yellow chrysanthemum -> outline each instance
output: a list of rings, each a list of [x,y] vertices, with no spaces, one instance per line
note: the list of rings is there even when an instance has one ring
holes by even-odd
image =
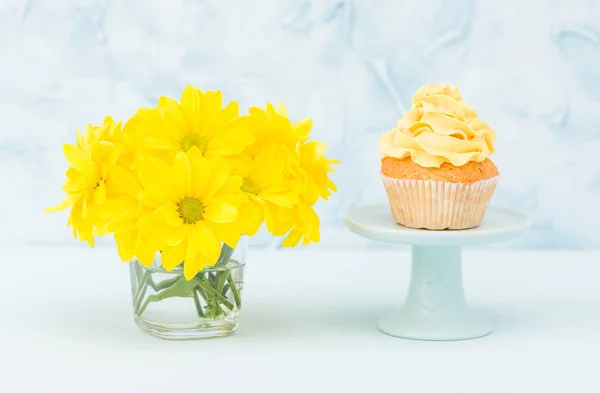
[[[312,206],[321,198],[327,200],[331,194],[338,190],[328,174],[334,171],[331,166],[340,162],[325,157],[326,146],[323,142],[300,142],[296,150],[294,171],[299,182],[303,186],[300,195],[300,201],[292,213],[293,221],[293,228],[281,244],[285,247],[295,247],[301,240],[303,245],[307,245],[311,242],[315,243],[320,240],[320,220]]]
[[[325,143],[306,140],[312,123],[306,120],[299,123],[303,125],[300,129],[303,138],[296,143],[290,164],[290,177],[289,181],[298,197],[299,201],[290,209],[283,207],[268,208],[266,212],[266,221],[276,223],[268,230],[276,236],[288,233],[282,245],[286,247],[295,247],[301,240],[303,245],[307,245],[311,242],[318,242],[320,238],[320,220],[312,206],[318,201],[319,197],[326,200],[337,188],[329,176],[329,172],[334,172],[331,166],[340,162],[325,157],[326,147]]]
[[[295,247],[301,240],[303,245],[309,245],[311,242],[316,243],[320,241],[320,220],[314,209],[309,205],[303,201],[295,206],[291,213],[291,218],[293,223],[293,227],[284,240],[282,244],[283,247]]]
[[[312,119],[305,119],[293,125],[287,117],[287,109],[283,104],[279,104],[277,109],[269,102],[264,110],[258,107],[252,107],[249,111],[250,115],[248,121],[251,130],[254,136],[254,143],[245,150],[251,156],[256,156],[261,148],[267,144],[272,143],[276,143],[282,145],[291,150],[295,149],[298,142],[307,139],[312,123]]]
[[[63,146],[64,155],[71,166],[66,172],[67,180],[62,187],[68,197],[58,205],[44,212],[54,212],[71,208],[68,224],[73,227],[74,236],[82,241],[87,241],[93,248],[95,229],[104,225],[108,221],[122,213],[123,206],[128,205],[130,198],[135,196],[120,187],[121,178],[131,176],[127,163],[122,156],[124,151],[122,127],[120,123],[115,123],[112,118],[107,117],[101,126],[88,125],[82,136],[77,129],[77,140],[76,145],[67,144]]]
[[[306,185],[306,189],[302,199],[310,205],[316,203],[319,197],[327,200],[332,193],[337,191],[337,187],[328,176],[329,173],[334,172],[332,165],[339,164],[338,160],[331,159],[324,157],[327,147],[325,143],[312,141],[300,144],[297,149],[299,160],[299,168],[298,175],[302,182]]]
[[[140,140],[134,122],[130,120],[124,124],[122,135],[122,143],[124,148],[119,159],[120,166],[111,177],[111,187],[118,192],[105,202],[110,207],[110,211],[119,213],[113,213],[103,218],[103,225],[96,228],[94,233],[99,236],[103,236],[109,233],[113,233],[118,253],[123,262],[130,262],[137,253],[137,249],[140,242],[140,233],[137,228],[137,223],[142,209],[137,197],[143,192],[136,167],[140,157]]]
[[[161,260],[164,268],[169,271],[184,261],[184,274],[187,279],[193,278],[197,272],[207,266],[211,266],[218,260],[222,241],[231,247],[235,247],[240,236],[240,230],[237,223],[239,206],[245,199],[240,190],[242,179],[236,176],[231,176],[228,166],[222,159],[209,159],[202,157],[201,152],[195,147],[186,153],[180,152],[175,157],[173,165],[149,163],[147,167],[140,165],[139,172],[144,190],[140,196],[143,211],[138,222],[138,229],[142,232],[136,252],[141,264],[148,266],[152,263],[156,251],[162,251]]]
[[[205,158],[218,157],[229,157],[233,159],[247,147],[254,139],[245,122],[245,118],[238,117],[238,105],[234,100],[222,109],[222,95],[220,91],[202,91],[191,86],[184,89],[179,103],[172,98],[160,97],[157,108],[147,108],[138,110],[133,120],[139,132],[141,147],[163,158],[170,164],[178,152],[187,152],[194,146]]]
[[[290,209],[298,202],[298,197],[293,191],[289,178],[289,152],[285,146],[274,143],[268,143],[260,148],[249,169],[244,175],[243,182],[241,188],[249,200],[240,208],[240,225],[244,234],[251,236],[257,232],[265,218],[265,209],[274,206]],[[266,224],[268,228],[275,227],[276,223],[269,219]]]

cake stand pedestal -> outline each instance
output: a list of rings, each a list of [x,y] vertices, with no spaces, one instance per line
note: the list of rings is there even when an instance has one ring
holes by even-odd
[[[382,332],[397,337],[420,340],[437,340],[442,341],[471,339],[485,336],[491,332],[492,326],[486,319],[472,312],[467,303],[463,289],[461,259],[461,247],[465,245],[480,245],[507,241],[520,235],[529,228],[529,220],[525,215],[509,209],[490,207],[479,227],[466,230],[436,231],[411,229],[397,224],[393,221],[389,206],[384,204],[358,207],[347,212],[344,217],[346,227],[351,231],[361,236],[379,241],[412,245],[412,262],[410,284],[405,303],[400,309],[385,316],[379,321],[379,327]]]

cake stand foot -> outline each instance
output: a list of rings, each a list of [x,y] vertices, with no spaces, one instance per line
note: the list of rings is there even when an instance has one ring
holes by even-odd
[[[460,246],[412,246],[412,261],[410,285],[405,303],[401,309],[382,318],[379,323],[380,330],[387,334],[408,339],[446,341],[471,339],[485,336],[491,332],[491,324],[485,319],[473,314],[469,308],[465,298],[462,281],[461,250]]]

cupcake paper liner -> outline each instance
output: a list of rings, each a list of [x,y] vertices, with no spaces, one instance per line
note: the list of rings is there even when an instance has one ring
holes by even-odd
[[[496,187],[498,176],[472,183],[455,183],[440,181],[400,179],[386,176],[382,174],[382,178],[388,197],[393,218],[397,223],[407,227],[436,230],[451,229],[466,229],[478,226],[483,218]]]

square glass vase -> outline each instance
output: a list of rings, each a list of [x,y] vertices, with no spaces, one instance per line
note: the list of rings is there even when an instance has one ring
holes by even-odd
[[[192,280],[187,280],[184,276],[182,264],[169,272],[162,267],[159,253],[151,266],[147,267],[136,260],[130,261],[130,271],[134,318],[137,325],[145,332],[153,336],[170,340],[189,340],[225,336],[236,330],[238,326],[247,246],[246,238],[242,237],[235,250],[223,243],[220,256],[216,264],[199,271]]]

